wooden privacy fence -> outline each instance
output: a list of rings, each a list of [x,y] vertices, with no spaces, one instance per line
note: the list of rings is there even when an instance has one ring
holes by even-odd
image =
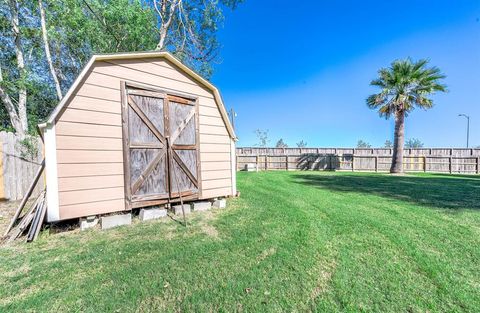
[[[237,148],[237,170],[244,170],[247,166],[261,170],[330,170],[353,171],[389,171],[392,157],[392,149],[384,148],[289,148],[251,148]],[[422,148],[418,149],[404,149],[404,170],[414,172],[429,172],[475,174],[480,174],[480,149],[436,148]]]
[[[36,137],[32,137],[27,140],[22,141],[13,133],[1,131],[0,134],[0,200],[17,200],[22,199],[42,162],[42,143],[40,139]],[[33,193],[35,195],[39,194],[44,187],[44,179],[42,178],[37,185]]]

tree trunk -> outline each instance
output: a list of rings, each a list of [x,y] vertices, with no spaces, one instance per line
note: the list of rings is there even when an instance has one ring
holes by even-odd
[[[167,36],[167,30],[163,25],[160,27],[159,36],[159,43],[157,45],[156,50],[162,50],[164,48],[166,36]]]
[[[402,109],[401,111],[397,112],[395,116],[395,121],[394,140],[393,149],[392,162],[390,170],[390,173],[403,173],[403,163],[404,141],[404,129],[405,113]]]
[[[26,73],[23,53],[21,45],[21,36],[19,24],[18,2],[15,0],[9,0],[9,7],[11,14],[11,19],[12,29],[14,36],[14,46],[17,62],[17,66],[19,73],[19,79],[20,81],[18,95],[18,103],[17,105],[18,111],[10,112],[11,108],[5,101],[8,102],[7,97],[2,96],[2,98],[11,118],[11,122],[17,134],[23,139],[28,130],[28,123],[26,105],[27,100],[26,79]]]
[[[58,99],[59,100],[61,100],[63,96],[62,93],[61,88],[55,69],[53,65],[50,49],[48,41],[48,36],[47,32],[46,25],[45,11],[43,5],[42,0],[38,0],[38,2],[40,13],[40,17],[42,33],[42,38],[43,40],[45,53],[47,61],[55,86]]]
[[[5,108],[6,108],[9,115],[12,126],[17,132],[19,136],[23,138],[25,134],[23,132],[23,128],[19,117],[14,104],[12,100],[6,91],[0,86],[0,98],[4,104]],[[0,67],[0,84],[3,80],[2,71]]]
[[[159,37],[159,41],[157,45],[156,50],[163,50],[165,47],[166,40],[170,26],[171,25],[176,11],[178,6],[182,0],[171,0],[169,9],[167,11],[167,1],[163,0],[160,3],[160,7],[159,9],[157,1],[154,1],[154,6],[160,18],[160,22]]]

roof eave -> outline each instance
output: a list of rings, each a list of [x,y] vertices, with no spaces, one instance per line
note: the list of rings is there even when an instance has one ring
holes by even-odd
[[[238,141],[233,128],[228,117],[222,98],[217,88],[212,84],[187,66],[185,65],[169,53],[164,51],[160,52],[156,51],[152,51],[148,52],[123,53],[111,54],[97,54],[92,56],[63,98],[52,112],[47,120],[46,124],[56,123],[54,122],[66,104],[73,95],[75,91],[92,66],[94,62],[105,60],[126,59],[163,57],[171,62],[181,69],[186,73],[213,93],[223,119],[230,136],[234,141]]]

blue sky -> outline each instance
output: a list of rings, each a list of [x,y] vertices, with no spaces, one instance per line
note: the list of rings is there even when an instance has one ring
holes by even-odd
[[[380,67],[388,66],[393,60],[410,56],[415,59],[428,58],[446,74],[449,93],[434,96],[435,107],[429,111],[415,110],[406,120],[406,138],[419,138],[428,147],[461,147],[465,145],[466,120],[458,117],[458,112],[471,115],[470,144],[480,146],[480,0],[368,1],[319,1],[247,0],[232,13],[227,12],[224,27],[218,34],[223,47],[221,53],[222,62],[218,64],[212,80],[220,89],[228,109],[232,107],[237,111],[236,128],[240,146],[254,145],[257,141],[254,132],[257,128],[269,130],[270,146],[282,137],[290,146],[303,139],[311,146],[354,146],[360,138],[376,146],[382,146],[385,140],[393,138],[393,120],[382,119],[365,105],[365,98],[376,90],[368,85]]]

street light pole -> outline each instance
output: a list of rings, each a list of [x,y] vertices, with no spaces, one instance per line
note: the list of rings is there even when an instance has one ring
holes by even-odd
[[[457,116],[461,116],[466,118],[467,120],[467,148],[469,148],[469,128],[470,120],[470,116],[469,116],[465,114],[460,114]]]
[[[235,131],[235,117],[237,117],[237,115],[233,108],[231,108],[229,113],[230,117],[233,130]]]

